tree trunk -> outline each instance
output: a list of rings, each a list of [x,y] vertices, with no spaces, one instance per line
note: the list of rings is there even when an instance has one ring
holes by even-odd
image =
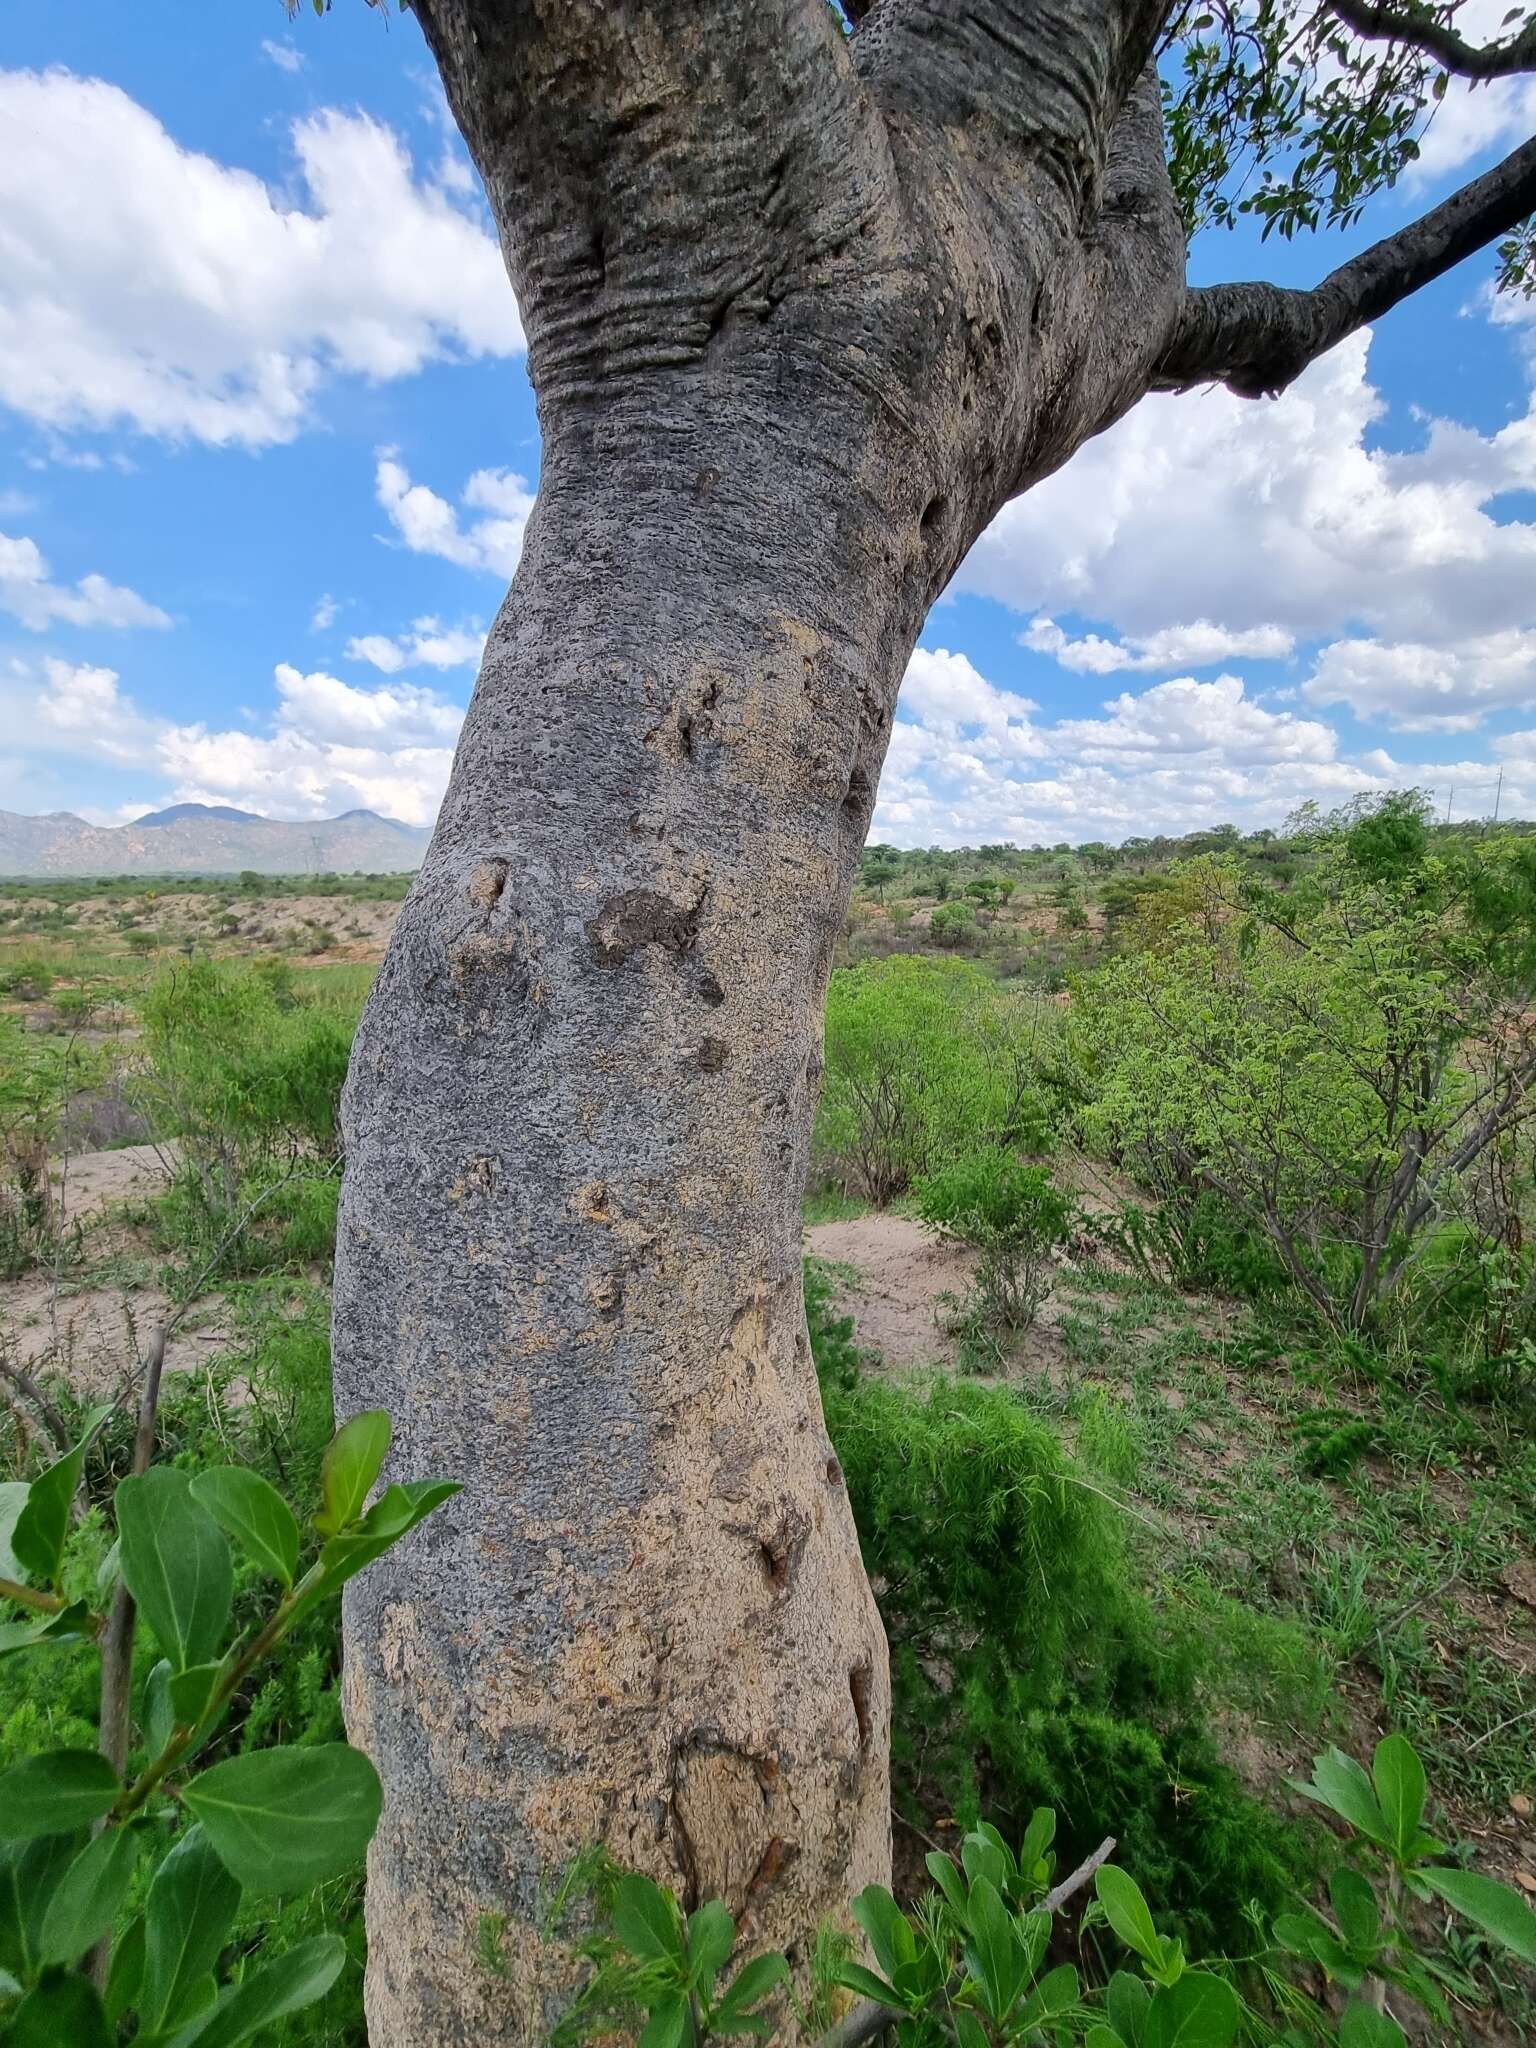
[[[660,451],[640,441],[594,493],[589,450],[551,451],[517,584],[493,632],[439,825],[363,1019],[347,1101],[348,1170],[338,1248],[335,1354],[339,1411],[381,1404],[396,1418],[398,1470],[463,1477],[467,1491],[400,1557],[354,1583],[347,1614],[349,1720],[392,1795],[370,1865],[370,2037],[376,2048],[545,2038],[543,2001],[564,1966],[538,1949],[539,1890],[585,1842],[749,1919],[753,1944],[797,1948],[863,1884],[889,1876],[886,1655],[837,1461],[822,1422],[801,1301],[799,1207],[820,1068],[823,994],[920,605],[884,563],[925,544],[873,463],[850,489],[838,433],[821,445],[701,395]],[[507,1916],[519,2000],[476,1960],[481,1915]]]
[[[382,1770],[387,1810],[370,1859],[368,2012],[372,2048],[545,2041],[570,1963],[538,1936],[541,1892],[585,1843],[736,1912],[751,1943],[805,1960],[818,1922],[889,1871],[888,1684],[884,1641],[818,1399],[801,1302],[799,1209],[821,1062],[821,1008],[907,659],[928,607],[996,506],[1139,396],[1176,315],[1182,261],[1149,76],[1106,151],[1092,124],[1119,108],[1151,35],[1053,60],[1032,127],[998,115],[999,187],[969,154],[959,84],[995,75],[994,40],[953,52],[912,6],[877,10],[869,62],[892,80],[884,113],[820,0],[415,1],[486,186],[521,300],[543,433],[543,475],[520,570],[491,635],[438,827],[364,1016],[349,1081],[335,1316],[337,1410],[390,1409],[399,1472],[460,1477],[465,1493],[347,1593],[348,1725]],[[931,61],[950,130],[899,104]],[[483,1966],[482,1916],[506,1916],[504,1975]]]

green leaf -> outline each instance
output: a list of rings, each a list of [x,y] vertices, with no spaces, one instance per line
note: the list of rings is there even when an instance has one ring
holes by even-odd
[[[29,1620],[0,1624],[0,1657],[41,1644],[63,1644],[79,1641],[90,1633],[92,1615],[84,1602],[75,1602],[56,1613]]]
[[[1019,2011],[1016,2026],[1022,2034],[1032,2027],[1046,2024],[1077,2006],[1080,1995],[1080,1983],[1076,1968],[1069,1962],[1052,1970],[1040,1979]]]
[[[1008,1867],[1009,1859],[993,1830],[978,1830],[967,1833],[961,1844],[961,1862],[968,1880],[973,1886],[978,1878],[985,1877],[1001,1895],[1006,1892],[1009,1874]]]
[[[0,1483],[0,1576],[23,1583],[28,1575],[13,1550],[12,1541],[16,1523],[28,1499],[31,1490],[29,1482],[19,1480]]]
[[[1145,1899],[1134,1879],[1118,1867],[1105,1863],[1095,1873],[1096,1894],[1112,1929],[1122,1942],[1144,1960],[1155,1965],[1162,1960],[1162,1945]]]
[[[170,2048],[237,2048],[287,2015],[313,2004],[328,1992],[346,1964],[346,1945],[340,1935],[328,1934],[301,1941],[275,1959],[251,1971],[240,1983],[227,1989],[211,2012],[199,2017],[172,2038]]]
[[[1536,1966],[1536,1914],[1508,1887],[1479,1873],[1438,1866],[1426,1866],[1418,1873],[1422,1880],[1454,1909],[1527,1963]],[[3,1796],[4,1780],[0,1778],[0,1800]]]
[[[851,1910],[854,1919],[867,1936],[877,1961],[888,1977],[894,1978],[901,1966],[914,1961],[916,1954],[916,1942],[911,1928],[891,1894],[885,1887],[869,1885],[852,1901]]]
[[[40,1952],[43,1963],[72,1964],[112,1928],[134,1873],[140,1848],[139,1834],[122,1826],[105,1830],[78,1854],[49,1900],[41,1929]]]
[[[894,1987],[864,1965],[848,1962],[839,1966],[834,1975],[835,1983],[879,2004],[894,2009],[904,2009],[905,2001]]]
[[[42,1836],[29,1841],[0,1843],[0,1964],[28,1980],[40,1966],[41,1928],[47,1905],[81,1845],[76,1834]]]
[[[1379,1944],[1381,1931],[1379,1910],[1375,1894],[1369,1882],[1358,1873],[1343,1866],[1334,1871],[1329,1881],[1329,1891],[1336,1921],[1350,1949],[1366,1956],[1373,1955]]]
[[[692,2031],[686,1999],[680,1994],[668,1993],[650,2007],[650,2019],[639,2039],[639,2048],[680,2048],[689,2040]]]
[[[736,1924],[730,1913],[719,1899],[711,1899],[689,1916],[687,1927],[687,1942],[690,1986],[703,1987],[706,1998],[717,1974],[728,1959],[736,1939]]]
[[[168,1700],[174,1724],[194,1729],[204,1715],[211,1695],[223,1669],[220,1663],[196,1664],[169,1677],[167,1685]]]
[[[786,1958],[780,1953],[767,1953],[749,1960],[738,1972],[714,2011],[713,2022],[716,2029],[728,2027],[746,2015],[779,1986],[789,1981],[790,1973]]]
[[[951,1907],[962,1926],[968,1924],[968,1893],[966,1884],[950,1858],[941,1852],[934,1851],[927,1854],[925,1863],[931,1877]]]
[[[255,1894],[303,1891],[352,1867],[361,1858],[374,1832],[383,1802],[378,1776],[367,1756],[343,1743],[251,1751],[225,1760],[198,1775],[182,1791],[183,1802],[203,1825],[213,1845],[241,1885]]]
[[[142,1912],[136,1915],[114,1947],[105,1992],[105,2007],[109,2021],[115,2025],[138,2000],[143,1978],[145,1954],[145,1916]]]
[[[154,1665],[145,1681],[143,1723],[145,1740],[151,1756],[158,1756],[170,1738],[175,1721],[170,1692],[172,1667],[168,1659],[162,1658]]]
[[[1022,1947],[1017,1925],[991,1880],[983,1875],[971,1884],[969,1937],[965,1949],[966,1966],[978,1985],[989,2016],[1000,2023],[1010,2014],[1029,1976],[1029,1960]]]
[[[1186,1971],[1173,1986],[1160,1987],[1152,1997],[1143,2034],[1144,2048],[1227,2048],[1236,2038],[1241,2021],[1241,2003],[1227,1982],[1203,1971]]]
[[[1338,2037],[1342,2048],[1406,2048],[1406,2036],[1396,2022],[1387,2015],[1366,2004],[1356,2002],[1346,2008],[1340,2020]]]
[[[216,1994],[213,1972],[240,1903],[240,1886],[221,1860],[205,1829],[195,1825],[177,1842],[158,1869],[150,1886],[145,1915],[144,1966],[139,2013],[141,2033],[152,2034],[186,2022],[212,2005]]]
[[[1309,1782],[1291,1781],[1293,1788],[1309,1798],[1324,1805],[1378,1845],[1390,1849],[1393,1845],[1391,1831],[1379,1805],[1369,1777],[1359,1763],[1334,1746],[1314,1760],[1313,1779]]]
[[[1106,1991],[1105,2002],[1106,2014],[1115,2031],[1128,2048],[1139,2048],[1143,2040],[1151,1995],[1147,1986],[1141,1979],[1125,1971],[1113,1973]]]
[[[119,1483],[115,1500],[124,1580],[162,1649],[178,1671],[210,1661],[218,1651],[229,1616],[233,1589],[233,1570],[228,1541],[212,1516],[193,1499],[188,1474],[170,1466],[157,1466],[140,1475],[131,1475]]]
[[[964,2008],[955,2008],[950,2015],[958,2048],[989,2048],[989,2037],[985,2028],[974,2013]],[[1115,2048],[1112,2036],[1110,2048]]]
[[[1090,2029],[1085,2038],[1084,2048],[1134,2048],[1134,2044],[1108,2026],[1097,2022]]]
[[[14,1558],[32,1578],[51,1586],[56,1584],[70,1520],[70,1513],[87,1451],[100,1425],[111,1410],[110,1404],[94,1408],[86,1419],[85,1432],[75,1446],[31,1483],[27,1498],[11,1528],[10,1547]]]
[[[322,1510],[314,1520],[320,1534],[333,1537],[357,1519],[382,1468],[391,1440],[390,1418],[384,1410],[360,1412],[342,1425],[328,1447],[321,1465]]]
[[[1411,1849],[1419,1832],[1426,1794],[1426,1781],[1423,1766],[1414,1748],[1404,1737],[1393,1734],[1383,1739],[1374,1750],[1372,1773],[1377,1801],[1389,1831],[1390,1843],[1400,1861],[1408,1861]]]
[[[4,2035],[5,2048],[113,2048],[113,2038],[96,1987],[81,1975],[54,1976],[32,1990],[13,2014]]]
[[[274,1487],[258,1473],[241,1466],[224,1466],[201,1472],[191,1480],[192,1496],[260,1569],[291,1589],[300,1550],[300,1530],[291,1509]]]
[[[50,1750],[29,1758],[0,1775],[0,1839],[23,1840],[70,1833],[104,1816],[116,1801],[120,1789],[117,1775],[104,1757],[94,1750]]]
[[[681,1964],[684,1952],[683,1935],[678,1907],[672,1896],[648,1877],[633,1872],[620,1880],[615,1888],[611,1918],[615,1934],[633,1956],[641,1960],[674,1959]]]
[[[323,1577],[316,1596],[333,1590],[384,1554],[446,1500],[463,1490],[457,1482],[422,1481],[391,1485],[355,1527],[330,1539],[321,1550],[319,1563]]]

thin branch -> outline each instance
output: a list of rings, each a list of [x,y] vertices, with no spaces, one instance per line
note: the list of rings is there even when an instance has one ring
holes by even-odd
[[[60,1412],[29,1372],[0,1356],[0,1378],[31,1402],[60,1452],[69,1449],[71,1439],[69,1429]]]
[[[860,2048],[909,2015],[902,2011],[882,2005],[875,2001],[865,2001],[855,2007],[830,2031],[821,2037],[815,2048]],[[1107,1838],[1042,1900],[1038,1910],[1055,1913],[1088,1884],[1094,1874],[1111,1856],[1116,1846],[1115,1838]],[[961,1980],[957,1977],[947,1989],[951,1999]]]
[[[1536,69],[1536,20],[1526,24],[1516,35],[1504,41],[1483,45],[1468,42],[1446,18],[1413,5],[1411,0],[1400,6],[1365,4],[1365,0],[1326,0],[1328,11],[1362,39],[1392,41],[1428,53],[1447,71],[1472,80],[1486,80]]]
[[[1219,381],[1242,397],[1277,396],[1319,355],[1516,227],[1536,210],[1536,139],[1532,139],[1415,222],[1351,259],[1312,290],[1291,290],[1255,281],[1188,290],[1171,340],[1152,378],[1153,389],[1180,390]]]

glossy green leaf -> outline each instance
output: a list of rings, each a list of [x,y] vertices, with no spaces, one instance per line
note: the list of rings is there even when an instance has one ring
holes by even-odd
[[[104,1816],[116,1801],[121,1786],[110,1764],[95,1750],[74,1749],[42,1752],[0,1774],[0,1839],[19,1840],[70,1833]]]
[[[33,1989],[14,2012],[4,2035],[5,2048],[113,2048],[113,2037],[98,1992],[85,1976],[73,1974],[53,1976]]]
[[[149,2035],[187,2022],[211,2006],[217,1993],[213,1972],[240,1903],[240,1887],[221,1860],[204,1828],[194,1826],[177,1842],[158,1869],[150,1886],[145,1913],[144,1964],[140,2003],[141,2030]]]
[[[224,1667],[219,1662],[194,1665],[169,1677],[167,1685],[168,1700],[174,1723],[194,1729],[206,1711],[211,1695]]]
[[[876,1959],[888,1978],[894,1978],[902,1965],[912,1962],[916,1955],[916,1941],[911,1928],[891,1894],[885,1887],[870,1884],[851,1902],[852,1917],[868,1938]]]
[[[680,1994],[670,1994],[651,2005],[649,2021],[639,2038],[639,2048],[680,2048],[691,2039],[692,2029],[688,2006],[685,1997]]]
[[[210,1514],[193,1499],[188,1474],[166,1465],[121,1480],[115,1497],[124,1580],[159,1644],[177,1671],[211,1661],[218,1652],[229,1616],[233,1589],[233,1570],[228,1540]]]
[[[114,1945],[104,1996],[104,2003],[109,2020],[115,2025],[138,2000],[144,1973],[145,1945],[145,1915],[141,1912],[134,1916],[127,1929]]]
[[[713,2025],[716,2031],[730,2030],[737,2021],[749,2015],[776,1989],[789,1981],[790,1974],[787,1960],[782,1954],[770,1953],[751,1958],[738,1972],[715,2009]]]
[[[141,1843],[136,1832],[121,1826],[107,1829],[88,1844],[74,1860],[48,1902],[41,1929],[40,1952],[43,1963],[72,1964],[113,1927],[136,1868]]]
[[[323,1458],[321,1470],[322,1509],[315,1519],[315,1527],[324,1536],[335,1536],[360,1516],[368,1495],[379,1476],[391,1443],[390,1416],[381,1409],[353,1415],[337,1432]]]
[[[1141,2048],[1151,1994],[1146,1984],[1139,1978],[1126,1971],[1118,1971],[1112,1975],[1105,1994],[1105,2007],[1108,2020],[1127,2048]]]
[[[162,1658],[152,1668],[145,1682],[143,1720],[144,1737],[151,1756],[158,1756],[170,1739],[175,1719],[170,1693],[172,1667],[168,1659]]]
[[[1427,1866],[1418,1873],[1426,1884],[1458,1912],[1529,1965],[1536,1965],[1536,1915],[1511,1888],[1479,1873],[1441,1866]]]
[[[444,1502],[463,1490],[457,1482],[422,1481],[390,1485],[356,1526],[330,1539],[323,1547],[319,1562],[324,1581],[319,1591],[329,1593],[384,1554]]]
[[[1236,2039],[1241,2021],[1241,2005],[1233,1989],[1223,1980],[1203,1971],[1186,1971],[1175,1984],[1159,1988],[1152,1997],[1143,2032],[1144,2048],[1227,2048]]]
[[[690,1985],[705,1988],[706,1994],[729,1957],[736,1938],[736,1922],[721,1901],[712,1898],[688,1917],[687,1940]]]
[[[1052,1970],[1039,1980],[1019,2010],[1015,2024],[1021,2033],[1033,2027],[1047,2024],[1073,2009],[1080,1999],[1080,1983],[1077,1970],[1071,1963],[1065,1963]]]
[[[1156,1964],[1161,1960],[1162,1946],[1149,1908],[1139,1887],[1129,1874],[1112,1864],[1104,1864],[1095,1873],[1095,1891],[1112,1929],[1122,1942],[1145,1961]]]
[[[1426,1794],[1426,1780],[1422,1763],[1413,1747],[1403,1736],[1392,1734],[1382,1740],[1374,1750],[1372,1776],[1378,1806],[1385,1820],[1393,1848],[1400,1860],[1407,1860],[1420,1829]]]
[[[31,1978],[40,1966],[41,1930],[48,1903],[81,1845],[78,1834],[44,1835],[30,1840],[0,1843],[0,1965],[23,1978]]]
[[[987,2012],[995,2021],[1002,2022],[1012,2010],[1029,1977],[1029,1965],[1015,1921],[993,1883],[984,1875],[973,1881],[970,1898],[970,1929],[964,1952],[967,1969],[978,1986]]]
[[[260,1569],[289,1589],[292,1585],[300,1551],[300,1530],[291,1509],[274,1487],[258,1473],[241,1466],[223,1466],[199,1473],[191,1481],[192,1496]]]
[[[27,1572],[13,1551],[12,1540],[16,1523],[26,1504],[31,1489],[29,1482],[17,1480],[0,1484],[0,1577],[25,1583]]]
[[[1329,1879],[1329,1893],[1336,1923],[1351,1949],[1364,1954],[1374,1953],[1380,1938],[1380,1915],[1374,1890],[1362,1875],[1346,1867],[1339,1867]]]
[[[352,1867],[361,1859],[374,1832],[383,1802],[377,1773],[366,1756],[344,1743],[252,1751],[226,1759],[200,1774],[182,1789],[185,1806],[201,1821],[220,1856],[245,1890],[261,1894],[303,1891]]]
[[[238,2048],[286,2016],[316,2002],[330,1990],[346,1964],[346,1946],[341,1937],[330,1933],[299,1942],[276,1958],[248,1972],[241,1982],[225,1991],[214,2008],[175,2035],[168,2048]]]
[[[877,2003],[895,2009],[903,2009],[904,2002],[899,1992],[884,1979],[862,1964],[849,1962],[840,1965],[833,1975],[835,1983]]]
[[[62,1645],[80,1641],[91,1632],[92,1617],[84,1602],[75,1602],[56,1613],[21,1621],[0,1624],[0,1657],[39,1645]]]
[[[86,1453],[103,1419],[111,1412],[109,1404],[91,1410],[80,1440],[34,1481],[11,1529],[10,1547],[14,1559],[31,1578],[46,1585],[56,1585],[69,1525],[71,1507],[77,1490]]]
[[[966,1925],[968,1906],[968,1887],[950,1857],[934,1850],[926,1855],[925,1863],[930,1876],[949,1904],[962,1924]]]
[[[1370,1779],[1360,1763],[1334,1747],[1314,1759],[1313,1777],[1310,1782],[1291,1781],[1294,1789],[1328,1808],[1374,1842],[1389,1849],[1392,1845],[1392,1832],[1382,1812]]]
[[[632,1872],[620,1880],[615,1888],[612,1918],[614,1932],[630,1953],[640,1960],[655,1960],[669,1957],[682,1963],[684,1943],[681,1919],[674,1899],[650,1878]]]

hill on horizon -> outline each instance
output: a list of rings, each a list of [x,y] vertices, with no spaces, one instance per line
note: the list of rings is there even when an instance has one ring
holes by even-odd
[[[357,808],[334,818],[299,822],[276,820],[229,806],[181,802],[118,827],[95,826],[70,812],[30,815],[0,810],[0,878],[87,878],[122,875],[219,875],[249,871],[269,875],[409,871],[419,866],[429,841],[428,831]]]

